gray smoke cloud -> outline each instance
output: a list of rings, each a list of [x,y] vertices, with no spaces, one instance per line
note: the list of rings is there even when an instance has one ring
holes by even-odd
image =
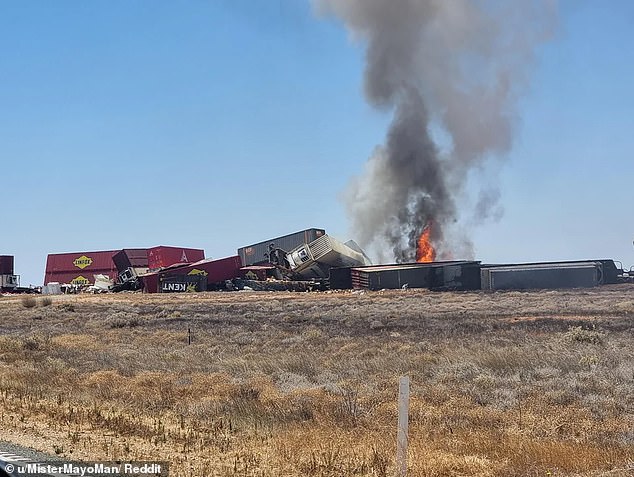
[[[318,13],[338,16],[346,25],[354,39],[366,45],[365,96],[374,107],[394,112],[384,145],[378,147],[368,161],[364,173],[352,180],[344,196],[355,235],[361,245],[377,252],[389,250],[392,256],[379,253],[380,260],[415,261],[417,239],[425,226],[431,224],[431,238],[440,258],[472,255],[472,245],[458,222],[466,214],[472,214],[471,220],[497,215],[489,212],[490,207],[497,207],[499,195],[489,184],[475,204],[469,204],[465,190],[471,169],[484,167],[491,157],[503,157],[511,148],[517,97],[526,87],[526,74],[532,62],[534,49],[552,33],[556,15],[556,0],[539,0],[512,2],[505,0],[313,0]]]

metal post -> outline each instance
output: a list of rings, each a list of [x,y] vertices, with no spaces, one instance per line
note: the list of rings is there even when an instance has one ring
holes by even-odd
[[[407,473],[407,460],[408,438],[408,421],[409,407],[410,381],[408,376],[404,376],[399,378],[398,418],[397,447],[397,477],[405,477]]]

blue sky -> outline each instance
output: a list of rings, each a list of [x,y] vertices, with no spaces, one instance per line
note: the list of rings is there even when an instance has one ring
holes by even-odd
[[[370,153],[383,141],[390,113],[375,111],[365,103],[362,90],[363,45],[352,43],[341,23],[315,16],[308,2],[297,0],[140,1],[79,2],[57,1],[0,2],[0,179],[3,200],[0,216],[0,254],[14,254],[23,285],[42,283],[47,253],[167,245],[201,247],[211,258],[232,255],[240,246],[309,227],[321,227],[341,239],[351,238],[340,194],[352,176],[360,173]],[[504,214],[499,221],[471,228],[477,258],[486,261],[510,261],[610,257],[634,266],[632,194],[634,135],[634,3],[589,1],[562,2],[557,36],[539,49],[529,88],[519,103],[514,147],[490,181],[499,183]]]

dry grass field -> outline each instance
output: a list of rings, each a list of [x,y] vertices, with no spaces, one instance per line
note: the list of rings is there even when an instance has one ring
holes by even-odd
[[[407,373],[412,381],[409,476],[634,476],[634,286],[621,285],[591,290],[489,293],[436,293],[413,290],[321,293],[249,292],[143,296],[139,294],[39,297],[33,303],[18,297],[0,297],[0,438],[73,459],[152,459],[169,461],[171,476],[392,476],[395,468],[397,379]]]

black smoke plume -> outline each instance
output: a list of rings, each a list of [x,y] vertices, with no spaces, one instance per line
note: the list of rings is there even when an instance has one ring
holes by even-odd
[[[335,15],[346,24],[353,38],[366,45],[365,95],[373,106],[394,113],[384,145],[378,147],[368,161],[364,172],[352,181],[345,195],[354,233],[362,245],[376,252],[389,248],[391,257],[378,253],[380,260],[414,261],[417,240],[425,225],[431,224],[431,238],[440,258],[471,255],[471,242],[461,230],[460,220],[496,215],[488,212],[499,195],[488,186],[472,206],[466,190],[470,171],[483,166],[493,157],[502,157],[510,151],[517,96],[524,90],[526,74],[532,62],[534,49],[550,35],[556,14],[555,0],[508,1],[504,0],[313,0],[319,13]]]

